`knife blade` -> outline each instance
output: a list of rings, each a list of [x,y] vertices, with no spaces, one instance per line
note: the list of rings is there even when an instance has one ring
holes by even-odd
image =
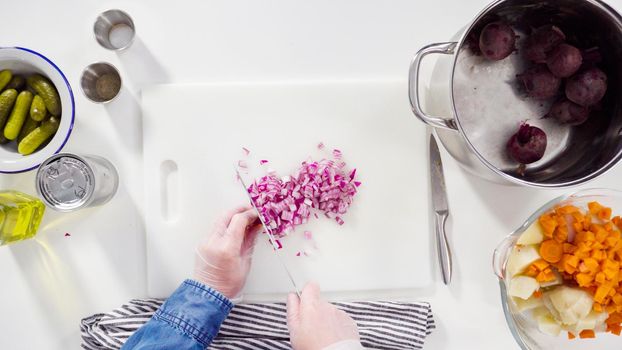
[[[238,170],[236,168],[236,173],[239,180],[253,208],[256,212],[261,223],[264,229],[268,236],[269,241],[273,248],[277,259],[280,263],[286,272],[294,288],[295,293],[297,294],[298,298],[301,298],[301,294],[299,289],[296,283],[290,270],[285,263],[280,254],[279,247],[273,234],[269,227],[267,225],[261,213],[256,206],[253,199],[248,191],[248,188]]]
[[[449,212],[444,175],[440,153],[436,140],[431,132],[429,150],[430,164],[431,191],[433,210],[434,210],[435,230],[438,254],[442,274],[443,282],[447,285],[451,282],[452,272],[452,256],[450,246],[447,237],[445,227]]]

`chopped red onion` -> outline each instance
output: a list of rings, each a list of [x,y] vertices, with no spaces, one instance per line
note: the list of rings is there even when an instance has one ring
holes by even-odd
[[[317,148],[321,150],[322,148],[323,150],[325,146],[323,142],[320,142],[317,146]]]
[[[243,160],[239,160],[238,163],[238,167],[245,169],[248,168],[247,162]]]
[[[333,152],[333,157],[336,159],[341,159],[342,155],[341,151],[337,149],[334,149]]]
[[[282,237],[293,230],[299,225],[307,223],[312,213],[315,217],[319,218],[318,212],[322,213],[327,217],[336,220],[339,225],[343,225],[344,220],[340,217],[346,213],[361,183],[354,180],[356,173],[356,168],[348,172],[345,168],[345,163],[341,161],[337,162],[329,159],[324,159],[320,161],[304,160],[295,175],[278,177],[275,171],[269,169],[268,174],[255,180],[247,190],[267,225],[277,237]],[[333,154],[334,160],[340,160],[342,156],[341,151],[334,149]],[[309,231],[305,231],[305,238],[312,236]]]
[[[260,165],[262,165],[268,163],[268,160],[260,160]]]
[[[312,232],[310,231],[304,231],[304,238],[308,240],[310,240],[314,237],[312,237]]]
[[[245,154],[245,155],[249,155],[250,154],[250,150],[244,147],[242,147],[242,149]]]
[[[282,249],[283,246],[282,246],[281,242],[277,239],[273,242],[277,245],[277,249]]]

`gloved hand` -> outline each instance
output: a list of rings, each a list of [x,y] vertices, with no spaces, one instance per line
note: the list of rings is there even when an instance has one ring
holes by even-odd
[[[304,287],[299,300],[297,295],[290,294],[287,301],[287,322],[290,333],[291,346],[296,350],[344,349],[363,349],[360,343],[360,338],[357,326],[353,319],[344,312],[338,309],[331,304],[321,299],[319,286],[314,283],[309,283]]]
[[[215,224],[211,235],[196,247],[195,265],[193,278],[198,281],[216,290],[231,300],[238,297],[245,283],[250,268],[253,249],[257,235],[261,227],[256,211],[247,205],[230,211],[223,215]]]

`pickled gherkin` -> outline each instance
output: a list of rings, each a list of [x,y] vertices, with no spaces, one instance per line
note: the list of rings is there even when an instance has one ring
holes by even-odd
[[[26,119],[28,116],[33,97],[32,93],[28,91],[22,91],[17,98],[14,106],[6,124],[4,128],[4,135],[7,139],[12,140],[16,139],[18,136]]]
[[[4,70],[0,71],[0,91],[2,90],[8,85],[12,78],[12,72],[9,70]]]
[[[37,121],[41,121],[45,118],[47,111],[45,104],[41,96],[37,95],[35,95],[32,101],[32,103],[30,109],[30,116],[33,120]]]
[[[54,116],[60,116],[61,112],[61,104],[59,95],[56,89],[52,83],[46,78],[38,74],[35,74],[27,78],[27,82],[29,87],[33,89],[43,100],[48,111]]]
[[[28,155],[32,153],[38,149],[41,145],[55,134],[59,127],[60,123],[59,119],[53,116],[50,117],[50,118],[42,122],[40,126],[35,129],[22,139],[22,140],[18,145],[18,152],[23,155]]]
[[[14,75],[7,85],[6,84],[5,89],[10,89],[21,90],[25,87],[26,82],[24,77],[20,75]]]
[[[0,130],[3,129],[6,122],[17,97],[17,91],[13,89],[8,89],[0,94]]]
[[[18,136],[17,140],[18,144],[22,141],[25,136],[26,136],[40,125],[40,122],[36,121],[29,117],[27,117],[25,122],[19,135]]]

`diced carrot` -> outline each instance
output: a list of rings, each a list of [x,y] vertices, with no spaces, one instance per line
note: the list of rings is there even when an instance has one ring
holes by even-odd
[[[536,266],[532,264],[533,265],[528,266],[523,273],[525,275],[530,277],[534,277],[538,275],[539,271]]]
[[[584,263],[587,268],[587,269],[590,273],[594,274],[599,271],[600,266],[597,260],[592,258],[587,258],[583,260],[583,265]]]
[[[589,287],[592,281],[593,281],[593,277],[588,274],[584,273],[580,273],[575,275],[575,278],[580,287]]]
[[[592,330],[582,330],[579,335],[581,339],[591,338],[595,338],[595,332]]]
[[[533,264],[537,269],[541,271],[549,267],[549,263],[544,260],[544,259],[540,259],[536,261]]]
[[[600,272],[595,275],[595,279],[594,279],[597,283],[601,284],[605,283],[607,279],[605,274],[604,272]]]
[[[606,306],[605,309],[609,314],[616,312],[617,312],[617,307],[615,305],[611,304],[610,304]]]
[[[588,205],[588,207],[590,214],[598,214],[603,208],[604,207],[597,202],[589,202]]]
[[[583,223],[583,228],[584,230],[588,230],[590,226],[592,221],[592,217],[590,215],[586,215],[584,218]]]
[[[607,318],[606,322],[607,324],[622,323],[622,313],[613,313]]]
[[[539,283],[552,281],[555,280],[555,276],[550,269],[549,270],[548,268],[543,271],[539,272],[537,276],[536,275],[536,279]]]
[[[594,301],[603,304],[605,299],[610,291],[612,287],[606,284],[603,284],[597,288],[597,290],[594,296]]]
[[[584,222],[585,216],[579,211],[571,214],[575,221],[575,222],[580,223]]]
[[[541,298],[543,294],[542,291],[538,290],[534,292],[533,295],[536,298]]]
[[[570,339],[571,340],[576,338],[576,337],[573,333],[569,332],[567,333],[568,339]]]
[[[542,242],[539,250],[541,257],[546,261],[552,263],[556,263],[560,261],[563,255],[563,245],[555,240],[550,239]]]
[[[571,254],[575,252],[577,247],[572,244],[568,243],[563,243],[563,247],[564,253],[568,253]]]
[[[603,243],[608,236],[609,238],[609,232],[603,227],[601,228],[600,228],[595,232],[596,236],[596,241],[599,242]]]
[[[566,206],[559,207],[556,209],[556,213],[561,214],[570,214],[578,212],[580,212],[580,210],[578,207],[570,205],[564,205]]]
[[[579,287],[590,294],[594,300],[593,307],[594,312],[606,312],[610,315],[607,321],[607,331],[620,335],[622,326],[622,217],[618,216],[612,217],[611,208],[606,207],[597,202],[589,202],[587,213],[574,206],[561,206],[541,216],[539,222],[546,238],[539,246],[540,259],[529,266],[524,273],[533,277],[541,283],[554,279],[559,275],[563,278],[565,284]],[[589,339],[595,335],[593,331],[583,331],[578,336]],[[575,229],[574,240],[568,241],[568,229]],[[569,338],[578,334],[568,333]],[[539,291],[533,296],[540,296]]]
[[[597,215],[602,220],[609,220],[611,217],[612,212],[611,208],[605,207],[600,210]]]
[[[556,241],[560,243],[562,243],[567,242],[568,236],[568,231],[566,227],[565,226],[563,227],[558,227],[558,228],[553,234],[552,238]]]
[[[552,214],[544,214],[539,218],[539,222],[543,230],[545,236],[550,238],[557,227],[557,221],[550,215]]]

